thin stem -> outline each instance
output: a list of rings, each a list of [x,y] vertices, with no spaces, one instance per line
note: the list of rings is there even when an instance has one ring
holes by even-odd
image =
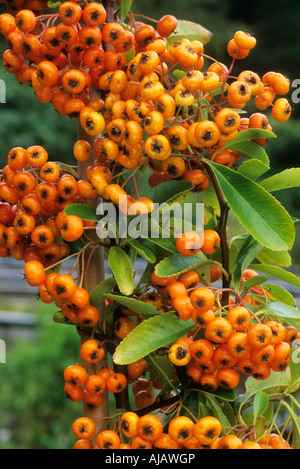
[[[220,242],[222,257],[222,265],[229,277],[223,276],[222,284],[222,288],[224,291],[224,295],[222,295],[222,306],[228,305],[229,301],[230,286],[231,282],[230,270],[229,247],[227,237],[227,226],[229,210],[229,207],[218,181],[214,173],[209,164],[202,160],[204,166],[211,180],[215,190],[218,200],[220,208],[220,214],[219,223],[217,227],[217,231],[220,237]]]

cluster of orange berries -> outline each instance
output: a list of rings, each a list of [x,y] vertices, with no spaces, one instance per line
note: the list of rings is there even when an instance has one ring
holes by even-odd
[[[298,337],[298,333],[276,321],[270,320],[264,322],[252,322],[248,308],[242,305],[229,307],[227,316],[216,315],[213,311],[214,303],[214,294],[208,289],[201,287],[195,289],[191,294],[191,300],[194,310],[193,319],[198,327],[191,336],[179,338],[169,349],[169,359],[175,366],[185,366],[187,374],[194,383],[199,385],[208,392],[214,392],[220,387],[226,389],[234,389],[238,386],[241,374],[253,377],[258,380],[266,380],[270,375],[271,371],[282,372],[286,370],[289,364],[292,343],[291,338]],[[212,301],[208,305],[208,298]],[[197,337],[200,330],[202,334]]]
[[[284,122],[291,116],[291,106],[285,98],[280,98],[274,103],[276,95],[282,96],[288,93],[290,88],[289,80],[280,73],[269,72],[261,79],[256,73],[246,70],[237,77],[231,76],[234,60],[246,57],[256,43],[255,38],[239,30],[227,47],[232,60],[230,69],[205,54],[203,44],[197,40],[180,39],[169,45],[166,38],[177,28],[177,19],[169,14],[158,20],[156,27],[135,20],[134,15],[130,15],[128,27],[106,21],[106,9],[97,2],[86,3],[83,7],[73,0],[61,3],[57,14],[36,16],[31,10],[20,10],[15,17],[7,13],[0,15],[0,31],[8,40],[8,48],[3,55],[4,65],[7,71],[14,73],[19,81],[32,86],[38,99],[44,102],[51,102],[59,113],[78,119],[87,134],[94,137],[106,133],[95,141],[92,149],[87,141],[78,141],[74,148],[74,156],[80,161],[87,161],[93,152],[97,159],[89,171],[89,180],[93,179],[98,195],[118,203],[123,191],[117,184],[110,184],[116,167],[130,169],[148,166],[153,170],[148,183],[155,185],[170,179],[182,179],[192,182],[196,190],[204,191],[210,182],[195,154],[203,152],[217,163],[232,166],[241,156],[223,146],[240,132],[248,128],[259,128],[271,130],[267,117],[259,112],[242,119],[239,112],[254,95],[257,109],[265,110],[271,107],[274,120]],[[184,70],[181,79],[174,79],[168,71],[177,66]],[[91,88],[99,90],[100,97],[92,97]],[[128,59],[126,53],[134,49],[134,58]],[[205,59],[213,62],[203,71]],[[260,139],[255,142],[263,146],[268,139]],[[151,212],[151,201],[146,200],[144,204]],[[128,198],[129,206],[134,202]]]
[[[84,238],[84,228],[90,228],[90,224],[73,215],[65,215],[64,208],[75,201],[82,201],[92,198],[97,195],[90,182],[81,180],[65,171],[60,170],[59,164],[48,161],[48,154],[43,147],[36,145],[26,149],[19,147],[14,148],[8,153],[7,163],[2,172],[0,186],[0,257],[4,258],[10,256],[19,261],[24,261],[24,273],[29,286],[38,287],[41,300],[47,304],[55,302],[61,309],[66,318],[76,324],[81,323],[88,327],[97,323],[99,319],[99,313],[97,309],[89,304],[89,293],[74,281],[71,275],[51,272],[52,267],[63,262],[70,254],[70,243]]]
[[[48,161],[48,155],[45,149],[37,144],[28,148],[16,147],[9,152],[6,165],[1,172],[0,193],[1,257],[14,256],[17,260],[38,261],[46,267],[68,256],[69,252],[69,247],[67,243],[78,240],[84,233],[84,223],[80,218],[71,216],[67,218],[64,214],[64,208],[75,201],[82,201],[93,197],[98,194],[88,181],[80,180],[69,173],[61,170],[59,164]],[[66,242],[55,242],[61,238]]]
[[[64,378],[65,382],[64,391],[67,398],[74,402],[83,402],[91,408],[97,408],[102,404],[103,398],[103,394],[106,390],[114,394],[117,394],[123,391],[127,385],[127,379],[124,374],[115,372],[109,367],[103,367],[99,372],[88,374],[86,368],[77,364],[68,366],[64,371]],[[101,361],[105,355],[105,350],[96,340],[90,339],[83,343],[80,348],[80,359],[87,364],[95,364]]]
[[[232,431],[223,428],[221,422],[213,416],[207,416],[194,421],[186,416],[178,416],[171,419],[166,430],[160,418],[154,414],[146,414],[140,418],[135,412],[129,411],[123,414],[118,425],[118,429],[112,430],[108,429],[100,432],[96,435],[96,446],[92,445],[91,440],[96,434],[96,426],[92,419],[85,417],[77,419],[72,426],[74,434],[78,439],[74,445],[74,449],[100,449],[111,450],[134,449],[156,449],[175,450],[184,449],[188,450],[205,449],[291,449],[290,444],[278,434],[265,434],[257,441],[236,434]],[[122,442],[124,436],[129,443]]]

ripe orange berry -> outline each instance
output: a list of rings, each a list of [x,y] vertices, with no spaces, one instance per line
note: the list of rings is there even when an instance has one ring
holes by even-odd
[[[180,444],[181,444],[189,440],[193,437],[193,433],[195,426],[193,422],[190,418],[184,416],[180,416],[172,419],[169,424],[168,429],[168,433],[172,440]]]
[[[96,440],[99,448],[102,449],[110,450],[115,449],[119,449],[120,443],[120,438],[117,433],[111,430],[104,430],[98,434]]]
[[[176,239],[176,247],[179,253],[184,256],[187,257],[193,256],[199,252],[201,248],[202,244],[202,241],[200,236],[195,232],[186,232]]]
[[[163,432],[163,426],[160,420],[157,416],[151,414],[147,414],[139,418],[138,422],[137,423],[137,429],[139,436],[140,436],[147,441],[154,441],[158,439],[162,434]]]
[[[194,427],[194,435],[201,444],[206,445],[210,445],[218,439],[220,435],[222,430],[222,426],[219,420],[214,417],[204,417],[197,422]]]
[[[178,23],[176,18],[172,15],[165,15],[158,21],[157,26],[157,31],[160,36],[164,37],[168,37],[176,28]]]
[[[91,439],[95,432],[95,424],[93,420],[89,418],[85,417],[82,417],[74,421],[72,427],[74,433],[78,438],[83,439]]]
[[[81,356],[83,360],[89,363],[96,363],[100,361],[104,356],[104,350],[99,344],[96,340],[90,339],[85,342],[81,345],[80,352]]]
[[[240,49],[244,49],[248,50],[253,49],[256,45],[256,39],[248,33],[241,31],[235,32],[234,39],[237,45]]]
[[[169,359],[174,365],[179,366],[185,366],[189,363],[191,356],[190,357],[190,352],[188,348],[184,347],[180,344],[174,344],[174,345],[170,347],[168,354]]]
[[[265,347],[270,344],[271,344],[273,337],[271,329],[267,326],[263,324],[253,324],[249,329],[247,334],[248,340],[249,345],[254,348],[260,349]]]
[[[138,424],[139,418],[137,414],[133,412],[127,412],[122,415],[121,419],[120,424],[121,429],[125,436],[129,438],[133,438],[138,435]]]
[[[86,381],[88,376],[86,370],[82,366],[74,365],[69,365],[64,371],[64,380],[68,383],[72,385],[77,386],[83,385]]]
[[[201,250],[204,254],[208,255],[212,255],[216,252],[220,245],[220,237],[218,233],[216,231],[212,230],[205,230],[203,234],[203,246],[202,244]]]
[[[210,340],[215,343],[221,344],[227,342],[232,333],[232,327],[229,321],[226,319],[222,317],[217,317],[208,323],[205,330],[205,339]]]
[[[142,375],[145,373],[148,368],[148,363],[146,359],[142,358],[132,363],[127,365],[127,369],[128,375],[131,379],[137,379]]]
[[[190,296],[191,302],[194,308],[200,313],[208,311],[212,309],[215,303],[215,296],[213,292],[209,289],[205,287],[199,287],[197,288],[191,292]]]
[[[222,388],[229,389],[235,389],[237,386],[239,382],[239,374],[235,369],[231,368],[223,368],[217,371],[217,379],[219,384]]]
[[[106,385],[108,390],[113,393],[119,393],[123,391],[127,385],[127,380],[124,374],[120,373],[113,373],[107,378]]]
[[[32,286],[39,286],[44,283],[45,283],[47,276],[45,272],[44,266],[38,261],[28,261],[24,266],[24,271],[26,278],[27,282]]]
[[[292,109],[290,104],[287,99],[283,98],[279,98],[275,103],[272,109],[272,115],[274,119],[278,122],[283,123],[287,121],[290,117],[292,112]]]

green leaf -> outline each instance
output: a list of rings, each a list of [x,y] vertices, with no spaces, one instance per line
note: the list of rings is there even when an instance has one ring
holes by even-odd
[[[156,262],[156,257],[152,250],[150,248],[146,246],[142,243],[135,240],[127,240],[127,242],[141,257],[149,263],[152,264]]]
[[[249,268],[258,272],[263,273],[272,277],[280,280],[296,287],[300,288],[300,277],[298,277],[292,273],[285,270],[277,266],[273,266],[261,264],[253,264],[249,266]]]
[[[119,305],[116,303],[110,303],[106,306],[105,307],[103,317],[103,321],[101,325],[101,332],[105,331],[105,335],[109,335],[113,333],[114,319],[114,315],[115,311]]]
[[[96,214],[96,208],[88,205],[86,204],[73,204],[68,206],[64,209],[64,213],[67,215],[74,215],[79,217],[80,219],[88,221],[97,222],[102,218]]]
[[[179,20],[175,31],[167,38],[168,46],[175,42],[185,38],[191,41],[196,40],[200,40],[204,45],[211,41],[212,33],[202,26],[196,23],[190,21],[184,20]]]
[[[67,319],[61,311],[54,312],[52,320],[56,323],[69,325],[73,325],[74,327],[74,323],[73,323]]]
[[[186,72],[182,70],[177,69],[173,71],[173,75],[178,79],[176,80],[180,80],[185,76]]]
[[[285,288],[280,285],[274,284],[266,283],[263,285],[263,289],[267,291],[272,297],[273,299],[290,306],[296,306],[297,304],[295,299],[292,294],[288,292]]]
[[[159,354],[156,353],[148,355],[146,358],[148,365],[148,370],[151,374],[151,378],[154,380],[158,379],[162,386],[161,393],[163,393],[164,389],[168,388],[175,389],[174,385],[172,383],[173,369],[170,361],[167,354]]]
[[[272,371],[269,377],[265,380],[261,381],[254,378],[250,377],[246,380],[245,387],[245,392],[239,404],[238,412],[239,418],[243,421],[241,414],[243,406],[259,392],[265,391],[270,396],[273,392],[275,395],[277,391],[287,387],[290,382],[290,372],[288,368],[285,372],[279,373]]]
[[[134,282],[131,262],[127,254],[120,248],[116,246],[110,247],[108,258],[108,264],[112,271],[117,283],[121,293],[127,296],[131,295],[133,292],[135,287]]]
[[[158,237],[160,238],[148,238],[147,240],[160,247],[162,250],[167,251],[174,254],[178,253],[178,252],[175,246],[171,240],[166,238],[162,238]]]
[[[289,366],[289,367],[291,374],[291,378],[289,386],[286,391],[287,393],[294,394],[299,390],[300,384],[300,352],[299,348],[291,348],[291,360]]]
[[[205,97],[207,97],[207,98],[211,96],[217,96],[221,95],[221,94],[224,89],[224,92],[227,91],[228,87],[229,87],[228,83],[224,84],[226,85],[224,86],[223,82],[220,82],[218,86],[214,89],[206,94]]]
[[[193,420],[193,416],[198,420],[202,417],[203,409],[201,405],[201,401],[199,398],[199,392],[195,391],[189,391],[191,392],[187,392],[182,401],[182,407],[180,412],[180,416],[185,416]],[[209,409],[207,409],[207,414],[208,416]]]
[[[294,411],[289,404],[288,405],[286,401],[283,402],[284,407],[288,410],[290,419],[291,419],[292,430],[293,440],[292,447],[295,449],[300,449],[300,422],[299,415],[294,412]]]
[[[158,276],[162,278],[167,278],[171,277],[199,268],[210,266],[215,266],[219,268],[223,271],[224,275],[227,275],[225,270],[217,263],[211,260],[207,260],[203,254],[198,253],[194,256],[190,257],[185,257],[178,254],[173,256],[167,257],[161,261],[156,265],[155,271]]]
[[[120,17],[120,21],[122,24],[125,20],[127,16],[131,6],[131,0],[120,0],[120,11],[121,9]]]
[[[287,251],[283,251],[275,252],[269,249],[265,248],[257,255],[257,260],[263,264],[270,265],[275,265],[284,267],[288,267],[292,265],[292,260],[290,255]]]
[[[156,204],[170,203],[183,194],[187,193],[194,188],[193,184],[187,181],[178,181],[172,180],[174,181],[168,181],[158,185],[150,189],[147,194],[147,197],[151,200]]]
[[[256,129],[252,128],[254,129],[247,129],[240,132],[237,135],[234,139],[229,142],[226,143],[223,148],[225,147],[227,148],[231,148],[237,144],[238,144],[255,139],[266,138],[276,138],[276,136],[274,133],[267,130],[260,129]],[[219,151],[221,150],[216,150]]]
[[[249,265],[255,258],[262,248],[262,246],[255,241],[252,236],[248,236],[245,240],[239,251],[234,267],[232,279],[232,282],[235,289],[238,290],[243,273],[248,267]]]
[[[259,310],[259,315],[268,314],[266,315],[273,316],[288,319],[300,320],[300,310],[295,307],[290,306],[282,303],[274,302],[269,302],[268,305],[263,308]]]
[[[90,301],[91,305],[99,309],[105,300],[106,296],[107,293],[112,291],[113,289],[116,285],[116,280],[112,277],[104,280],[97,285],[92,291],[90,295]]]
[[[78,178],[78,175],[76,171],[70,166],[66,164],[60,162],[56,163],[58,164],[60,170],[65,171],[72,175],[76,178]],[[60,2],[52,2],[59,5],[58,6],[62,3]],[[52,7],[55,8],[56,8],[56,6]]]
[[[245,161],[240,165],[238,169],[238,173],[246,177],[251,180],[255,181],[257,179],[265,173],[270,169],[268,165],[257,159],[253,158]]]
[[[152,304],[146,303],[142,301],[137,299],[124,296],[113,293],[108,293],[104,296],[111,299],[115,302],[124,306],[130,309],[141,316],[146,319],[162,314],[162,311],[158,309],[154,306]]]
[[[230,207],[246,230],[263,246],[276,251],[290,250],[294,244],[295,234],[295,229],[293,221],[287,212],[283,207],[276,199],[257,184],[231,169],[224,166],[209,162],[208,164],[211,166]]]
[[[272,176],[271,177],[260,182],[260,186],[269,192],[273,192],[291,188],[300,187],[300,168],[291,168]]]
[[[114,363],[121,365],[127,365],[147,356],[159,348],[170,344],[191,331],[195,325],[193,321],[184,321],[177,319],[175,313],[166,313],[146,320],[139,325],[120,343],[115,352],[113,358]]]
[[[54,8],[58,8],[61,4],[63,2],[52,0],[48,0],[47,5],[47,7],[51,9]]]
[[[257,418],[263,414],[267,408],[269,404],[269,399],[268,394],[263,391],[260,391],[255,395],[253,403],[254,423],[254,425],[257,419]]]
[[[242,142],[230,145],[230,149],[234,151],[247,158],[253,158],[262,162],[265,166],[269,168],[269,159],[267,155],[267,154],[263,148],[254,142],[250,141],[244,141],[246,142]]]
[[[215,399],[212,395],[207,394],[206,397],[207,400],[211,409],[212,409],[213,416],[219,420],[222,424],[222,427],[229,428],[231,427],[230,422],[229,422],[220,405]]]
[[[241,284],[241,290],[246,290],[246,291],[255,286],[261,285],[262,284],[268,280],[268,277],[258,275],[249,279]]]

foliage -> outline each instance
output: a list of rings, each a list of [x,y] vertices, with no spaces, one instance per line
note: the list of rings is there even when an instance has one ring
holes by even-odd
[[[81,410],[80,406],[66,400],[63,390],[63,371],[68,364],[76,359],[76,350],[79,338],[74,330],[58,325],[52,321],[53,308],[38,302],[36,310],[36,322],[33,326],[35,335],[33,344],[23,340],[8,345],[6,364],[2,364],[0,368],[1,382],[0,410],[1,414],[1,427],[3,434],[8,431],[9,439],[9,444],[12,449],[66,449],[71,445],[69,430],[70,426]],[[2,442],[1,447],[7,447],[7,443]],[[57,420],[57,415],[61,416]]]

